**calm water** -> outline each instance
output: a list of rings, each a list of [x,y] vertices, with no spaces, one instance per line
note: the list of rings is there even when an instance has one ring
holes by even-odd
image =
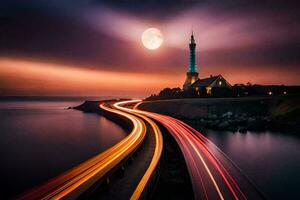
[[[255,133],[251,132],[245,133],[236,133],[212,131],[207,131],[206,134],[208,138],[212,141],[234,161],[256,184],[261,189],[268,199],[300,199],[300,192],[299,188],[300,178],[300,138],[291,135],[266,132],[264,133]]]
[[[110,121],[103,117],[93,114],[88,114],[73,110],[66,110],[65,107],[77,105],[82,102],[70,101],[61,102],[55,101],[29,101],[7,102],[0,102],[0,132],[1,136],[0,145],[0,158],[1,162],[0,169],[0,174],[1,180],[0,199],[6,198],[15,195],[44,181],[57,175],[106,149],[119,141],[126,136],[125,131]]]

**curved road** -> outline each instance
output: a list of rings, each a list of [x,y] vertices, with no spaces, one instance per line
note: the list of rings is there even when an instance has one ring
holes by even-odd
[[[105,110],[122,116],[129,119],[133,123],[133,128],[130,134],[120,142],[108,149],[104,152],[86,161],[72,169],[36,188],[35,188],[21,196],[17,199],[74,199],[80,196],[84,192],[89,189],[92,185],[102,178],[111,170],[119,164],[122,160],[128,156],[141,145],[145,137],[146,131],[146,127],[144,122],[139,118],[135,116],[109,107],[101,103],[100,107]]]
[[[203,135],[191,127],[181,121],[171,117],[155,113],[121,107],[117,105],[117,109],[125,110],[129,113],[143,115],[151,118],[159,122],[168,129],[179,145],[184,155],[193,185],[195,199],[252,199],[263,199],[263,197],[256,188],[229,159],[225,154]],[[134,101],[128,102],[133,103]],[[134,102],[139,102],[138,100]],[[137,104],[135,108],[139,105]]]
[[[152,120],[145,116],[137,113],[133,113],[144,120],[148,122],[154,131],[155,137],[155,142],[156,144],[153,156],[150,164],[144,175],[140,181],[131,197],[132,200],[135,199],[139,199],[141,196],[145,188],[156,168],[159,162],[162,153],[163,145],[163,140],[161,132],[158,126]],[[125,112],[129,112],[132,110],[121,106],[127,104],[139,102],[141,100],[130,100],[128,101],[118,102],[113,105],[113,107],[114,107]]]
[[[181,121],[171,117],[155,113],[143,111],[135,109],[142,102],[139,100],[126,101],[118,102],[112,105],[104,104],[99,105],[101,109],[120,115],[130,120],[133,125],[133,129],[128,136],[118,143],[104,152],[84,162],[78,166],[34,189],[19,198],[20,199],[74,199],[86,191],[94,184],[98,181],[106,177],[107,173],[113,169],[136,150],[142,143],[146,134],[146,127],[145,122],[149,124],[154,131],[156,145],[151,162],[135,189],[130,199],[139,199],[143,194],[149,181],[159,162],[161,155],[163,146],[162,135],[157,125],[153,120],[157,121],[167,128],[178,144],[184,156],[189,172],[192,181],[195,199],[243,199],[263,199],[263,197],[253,184],[243,174],[239,169],[225,154],[203,135],[191,127]],[[127,105],[135,104],[134,109],[130,109]]]

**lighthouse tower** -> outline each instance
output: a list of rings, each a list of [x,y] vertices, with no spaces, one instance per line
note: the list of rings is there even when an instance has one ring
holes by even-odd
[[[192,33],[189,45],[190,54],[189,59],[189,69],[186,75],[186,79],[184,85],[183,84],[183,89],[185,90],[189,89],[192,84],[199,79],[198,76],[197,68],[196,63],[196,52],[195,54],[196,47],[196,43],[194,38],[193,31]]]

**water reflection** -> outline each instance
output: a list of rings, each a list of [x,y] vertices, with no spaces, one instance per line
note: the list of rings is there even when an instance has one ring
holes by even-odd
[[[222,132],[210,130],[206,132],[207,137],[212,141],[223,151],[255,182],[268,198],[273,199],[300,199],[300,194],[298,190],[298,186],[300,179],[299,168],[300,170],[300,138],[291,135],[270,133],[272,132],[257,133],[253,132],[241,133]]]
[[[126,136],[125,131],[110,121],[103,117],[93,114],[86,114],[79,111],[64,109],[69,106],[78,105],[80,102],[36,102],[0,102],[0,128],[1,132],[0,149],[0,157],[1,161],[0,170],[1,181],[0,198],[1,199],[17,194],[27,188],[32,187],[59,174],[64,171],[103,151],[119,141]]]

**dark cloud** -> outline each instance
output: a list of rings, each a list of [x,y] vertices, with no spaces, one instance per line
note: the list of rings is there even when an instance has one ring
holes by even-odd
[[[273,65],[277,67],[295,66],[300,64],[300,59],[298,55],[300,51],[300,42],[293,39],[299,37],[299,4],[295,1],[237,1],[230,0],[220,1],[214,0],[200,1],[187,0],[173,1],[150,0],[144,1],[135,0],[121,1],[107,1],[90,1],[86,3],[82,1],[54,1],[50,3],[31,1],[11,1],[3,2],[0,8],[0,56],[9,56],[30,57],[69,63],[84,64],[91,67],[104,66],[107,70],[124,71],[152,71],[156,70],[167,71],[171,69],[161,67],[172,67],[172,70],[182,70],[187,61],[187,51],[171,47],[165,47],[161,56],[151,56],[143,54],[132,42],[118,38],[105,32],[98,31],[85,21],[80,8],[82,4],[87,11],[103,7],[108,7],[112,10],[134,16],[136,20],[152,20],[163,23],[180,14],[184,14],[189,9],[207,9],[207,12],[213,11],[212,16],[232,15],[234,19],[240,16],[243,25],[243,18],[251,17],[258,25],[253,27],[259,27],[261,19],[266,21],[260,29],[266,31],[261,33],[267,37],[274,31],[282,30],[282,41],[271,39],[267,42],[246,47],[225,48],[217,50],[211,50],[201,49],[199,57],[199,65],[238,65],[250,66]],[[246,28],[238,31],[242,34],[252,31]],[[108,29],[104,25],[101,29]],[[228,22],[225,19],[223,26]],[[123,29],[119,32],[127,32]]]
[[[143,1],[135,0],[122,1],[112,0],[114,1],[106,0],[94,0],[95,3],[100,5],[104,5],[135,14],[141,16],[149,18],[159,18],[160,20],[169,18],[169,17],[173,16],[182,12],[186,9],[190,8],[195,5],[199,4],[202,1],[190,0],[176,0],[178,1],[170,0],[147,0]]]
[[[112,0],[94,0],[93,3],[100,5],[105,5],[121,10],[146,17],[163,19],[177,14],[183,12],[187,9],[195,7],[201,7],[208,6],[216,8],[221,12],[229,12],[238,13],[263,11],[274,12],[285,10],[285,14],[291,15],[295,15],[300,16],[298,11],[300,5],[297,0],[238,0],[240,1],[232,0],[170,0],[146,0],[142,1],[138,0],[128,0],[124,1]]]

